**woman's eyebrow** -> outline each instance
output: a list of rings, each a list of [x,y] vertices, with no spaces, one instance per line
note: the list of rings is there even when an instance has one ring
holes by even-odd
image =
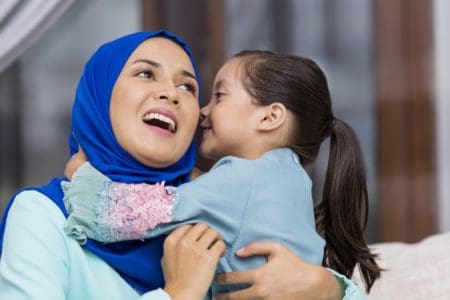
[[[189,77],[195,79],[193,80],[197,80],[195,76],[190,72],[185,70],[182,70],[181,73],[183,76]]]
[[[157,68],[161,68],[162,66],[161,64],[151,60],[147,59],[137,59],[131,64],[140,63],[144,63],[148,64]],[[186,70],[183,70],[179,73],[181,73],[181,75],[192,78],[195,80],[197,80],[197,78],[190,72]]]
[[[139,59],[135,60],[132,64],[139,63],[145,63],[153,66],[157,68],[161,68],[162,67],[161,64],[158,63],[154,61],[146,59]]]

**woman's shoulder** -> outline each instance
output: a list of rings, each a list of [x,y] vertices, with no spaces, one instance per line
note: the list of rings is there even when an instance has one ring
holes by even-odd
[[[65,218],[62,212],[52,200],[42,193],[36,190],[25,190],[17,194],[8,212],[8,221],[16,222],[23,222],[25,217],[28,222],[33,222],[35,227],[45,226],[47,221],[61,228],[63,228],[65,222]]]

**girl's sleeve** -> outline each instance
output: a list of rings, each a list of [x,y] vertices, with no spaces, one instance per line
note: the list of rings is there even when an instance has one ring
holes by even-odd
[[[17,195],[15,200],[9,212],[5,231],[2,255],[0,261],[0,299],[65,299],[65,292],[68,288],[68,254],[63,235],[65,233],[60,229],[64,219],[58,208],[42,194],[34,191],[26,191]]]
[[[352,281],[345,276],[331,269],[327,269],[331,272],[344,288],[344,296],[342,300],[364,300],[368,299],[368,298],[365,292]]]
[[[162,183],[154,184],[126,184],[113,182],[87,162],[74,174],[71,182],[63,182],[62,186],[65,194],[64,202],[70,215],[66,224],[66,232],[82,244],[89,238],[104,242],[113,242],[136,239],[144,239],[168,233],[180,225],[201,222],[219,230],[226,242],[232,242],[239,231],[247,203],[249,191],[249,173],[244,161],[235,158],[225,158],[215,165],[212,170],[193,181],[175,188],[166,186]]]

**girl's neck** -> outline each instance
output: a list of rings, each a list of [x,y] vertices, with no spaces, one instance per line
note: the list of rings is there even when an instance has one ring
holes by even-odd
[[[267,145],[263,145],[260,143],[249,143],[249,145],[253,145],[244,150],[240,153],[236,154],[230,154],[230,155],[245,159],[252,160],[258,159],[266,153],[277,148],[282,148],[287,146],[278,144]]]

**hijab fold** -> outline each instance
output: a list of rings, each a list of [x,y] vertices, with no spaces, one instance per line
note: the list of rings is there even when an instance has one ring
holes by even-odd
[[[71,129],[69,136],[69,143],[70,155],[76,153],[80,144],[92,165],[114,181],[129,183],[147,182],[152,183],[164,181],[169,185],[176,186],[189,180],[189,174],[195,164],[195,146],[192,142],[187,151],[181,159],[173,165],[163,168],[150,168],[140,163],[125,151],[118,143],[113,133],[109,112],[111,95],[115,83],[123,67],[132,53],[141,43],[150,38],[159,36],[168,38],[180,45],[189,56],[194,67],[197,80],[200,84],[194,61],[190,50],[187,44],[177,36],[165,30],[150,32],[140,32],[125,36],[101,46],[88,61],[82,74],[76,93],[72,112]],[[162,247],[165,236],[161,236],[150,240],[142,241],[138,240],[104,244],[89,239],[83,247],[92,252],[111,266],[135,289],[140,292],[145,292],[163,286],[164,282],[160,261],[163,254]],[[4,233],[9,209],[18,193],[25,190],[35,190],[44,194],[57,205],[67,218],[68,214],[64,206],[60,183],[67,178],[54,178],[50,183],[44,186],[27,188],[20,191],[13,196],[5,211],[0,227],[0,256],[2,251]]]

